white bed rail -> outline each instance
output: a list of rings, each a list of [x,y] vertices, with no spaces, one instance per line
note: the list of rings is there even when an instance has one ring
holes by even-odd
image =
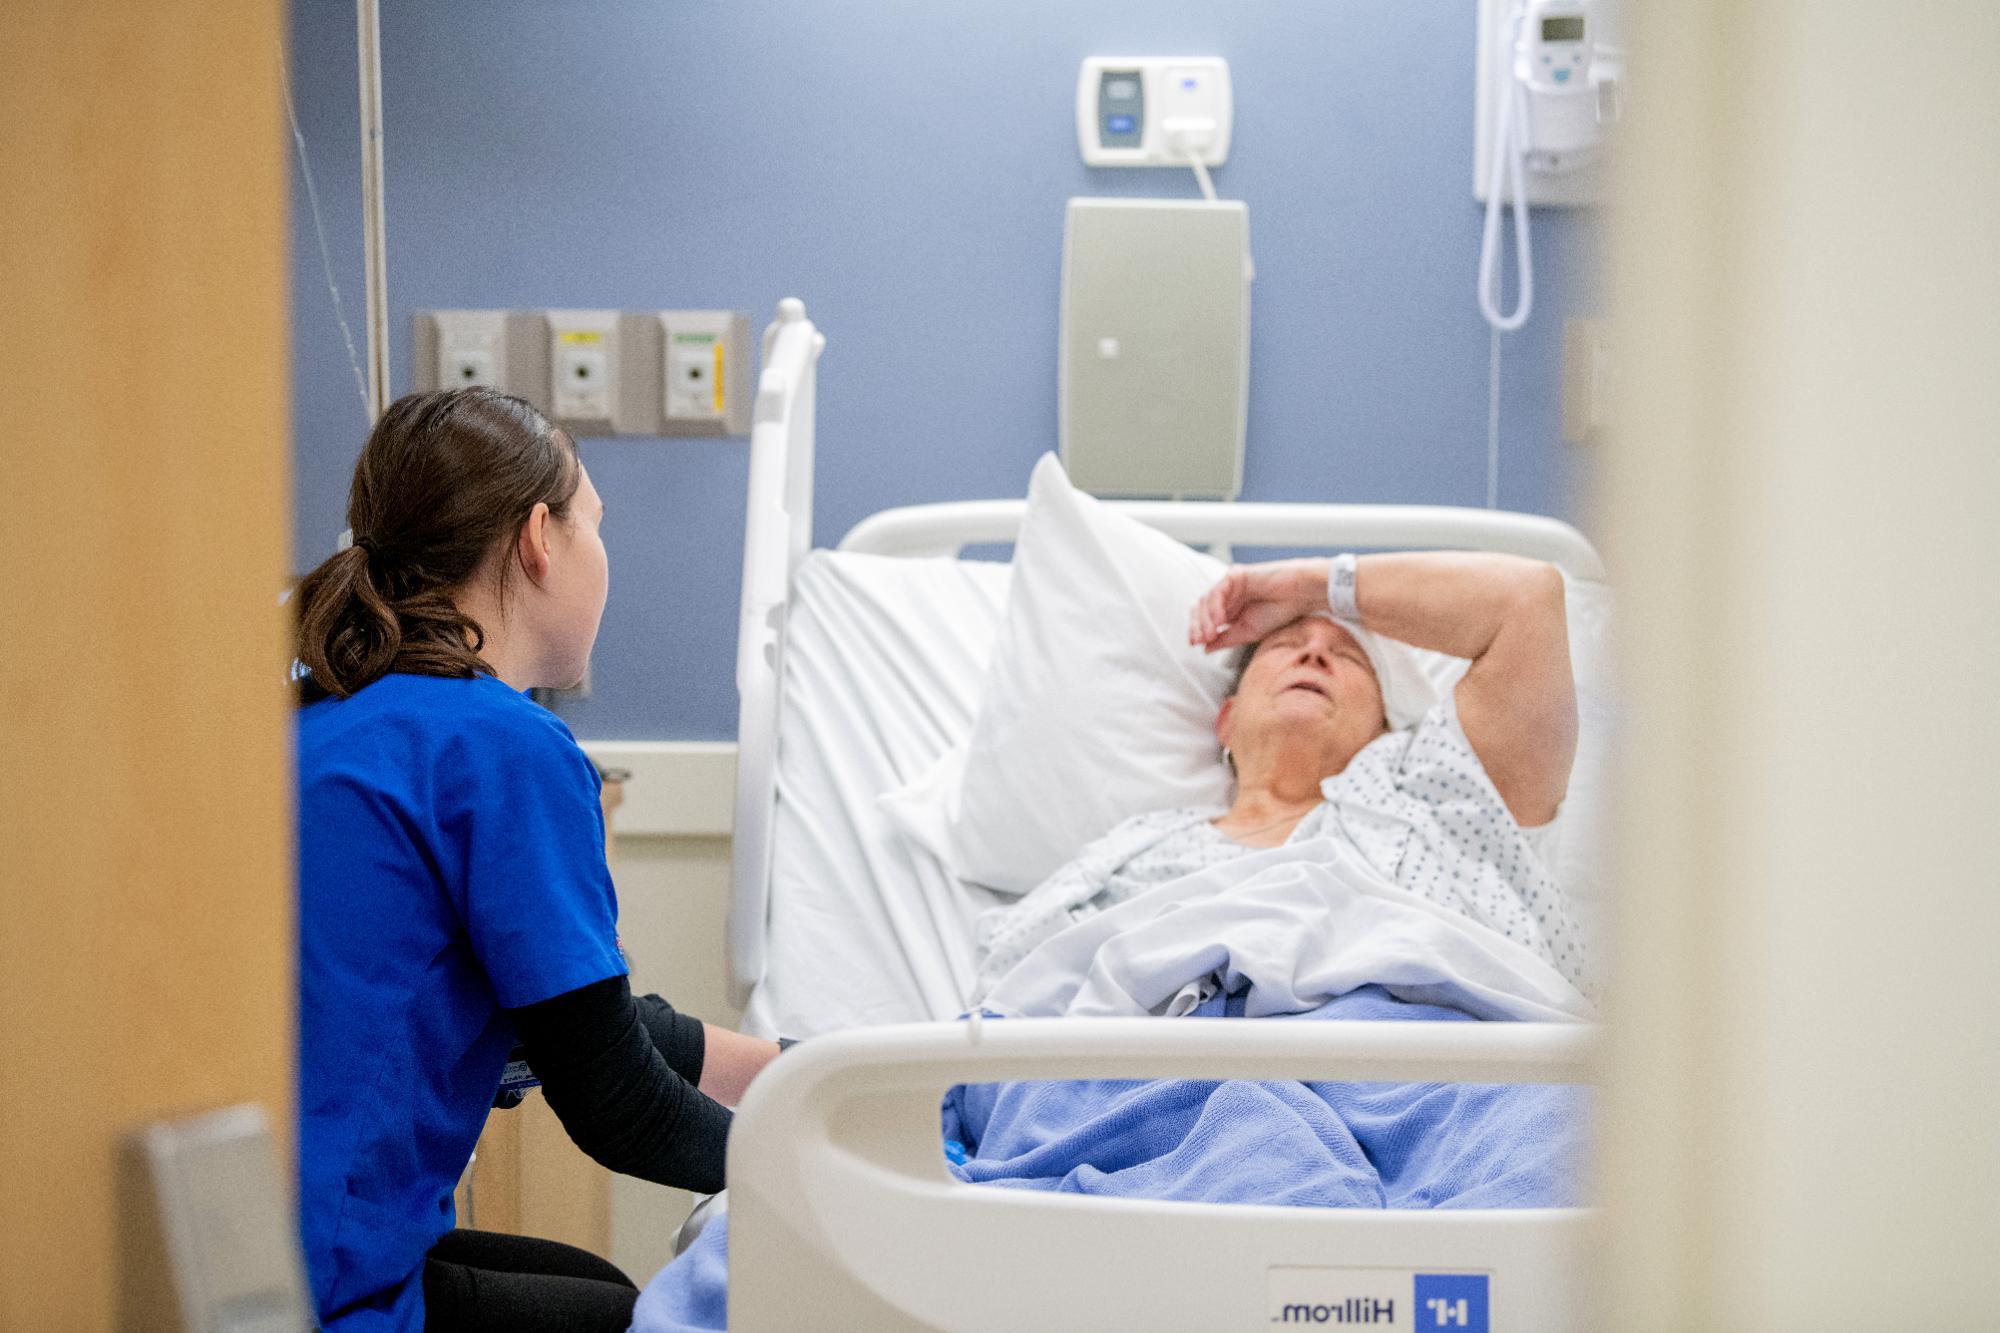
[[[1200,1078],[1572,1084],[1588,1080],[1596,1037],[1583,1025],[1250,1022],[1200,1019],[1016,1019],[862,1029],[813,1039],[775,1062],[748,1090],[730,1136],[730,1326],[742,1333],[785,1328],[1016,1330],[1028,1309],[1037,1328],[1246,1328],[1284,1321],[1277,1285],[1344,1270],[1483,1272],[1490,1276],[1491,1327],[1549,1332],[1580,1327],[1581,1261],[1587,1210],[1395,1211],[1152,1202],[964,1185],[945,1171],[940,1142],[938,1101],[951,1084],[1030,1078]]]
[[[738,756],[732,850],[732,894],[726,931],[729,978],[733,998],[740,1007],[763,972],[784,641],[784,614],[794,570],[811,545],[816,361],[826,345],[796,298],[783,299],[763,338],[763,364],[754,405],[736,675],[739,698]]]
[[[1106,501],[1110,507],[1193,545],[1484,550],[1520,555],[1554,563],[1576,578],[1602,581],[1606,575],[1600,556],[1588,540],[1572,526],[1552,518],[1504,511],[1445,506],[1178,501]],[[1025,500],[1001,500],[938,504],[881,511],[858,524],[840,541],[841,550],[900,556],[952,556],[971,545],[1013,542],[1025,511]]]

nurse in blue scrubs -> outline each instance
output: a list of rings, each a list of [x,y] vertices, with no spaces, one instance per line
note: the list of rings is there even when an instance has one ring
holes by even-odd
[[[778,1048],[679,1014],[656,996],[634,997],[617,942],[617,902],[606,864],[597,772],[562,722],[523,692],[575,684],[584,673],[608,591],[601,502],[570,438],[527,403],[481,387],[406,397],[390,407],[370,436],[355,471],[347,513],[355,541],[311,572],[297,590],[299,849],[299,1202],[301,1233],[319,1318],[330,1333],[433,1329],[625,1330],[636,1294],[628,1278],[603,1260],[564,1245],[455,1229],[452,1195],[510,1064],[522,1057],[575,1142],[607,1168],[706,1193],[721,1188],[731,1105]]]

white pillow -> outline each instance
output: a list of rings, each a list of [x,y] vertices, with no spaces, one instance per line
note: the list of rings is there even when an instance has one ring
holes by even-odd
[[[962,878],[1003,891],[1024,894],[1125,817],[1151,809],[1226,804],[1230,787],[1212,727],[1232,674],[1233,654],[1208,654],[1186,643],[1187,616],[1194,600],[1223,574],[1223,564],[1104,506],[1071,486],[1053,454],[1036,466],[1017,543],[1007,612],[987,670],[982,701],[963,757],[955,811],[946,814],[946,864]],[[949,787],[929,775],[911,786]]]
[[[881,797],[880,806],[896,826],[960,877],[998,890],[1025,893],[1126,817],[1156,809],[1226,805],[1231,788],[1212,729],[1238,655],[1206,653],[1185,643],[1188,610],[1225,570],[1221,563],[1114,511],[1071,486],[1053,454],[1036,465],[1015,552],[1012,590],[971,735],[918,779]],[[1414,723],[1465,668],[1461,660],[1418,650],[1350,626],[1376,665],[1393,725]]]

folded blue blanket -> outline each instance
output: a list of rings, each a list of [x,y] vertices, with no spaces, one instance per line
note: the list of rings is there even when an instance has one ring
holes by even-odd
[[[1581,1202],[1585,1092],[1573,1087],[1176,1080],[1031,1082],[960,1086],[946,1094],[942,1136],[965,1146],[965,1160],[948,1167],[966,1181],[1007,1187],[1184,1201],[1389,1208],[1497,1208],[1573,1206]],[[725,1327],[726,1218],[648,1284],[635,1311],[635,1333],[664,1333]],[[1289,1019],[1473,1021],[1457,1010],[1400,1001],[1368,985]],[[1241,1006],[1219,996],[1196,1011],[1194,1019],[1235,1017]]]

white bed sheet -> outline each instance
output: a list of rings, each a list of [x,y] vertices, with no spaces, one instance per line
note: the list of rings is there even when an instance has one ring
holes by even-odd
[[[928,771],[945,750],[969,733],[979,700],[983,675],[1003,613],[1011,569],[1000,563],[814,551],[802,562],[794,582],[787,632],[767,963],[746,1009],[745,1028],[758,1034],[803,1037],[857,1025],[948,1018],[961,1013],[975,977],[971,919],[1004,898],[952,878],[937,860],[894,827],[876,798]]]

